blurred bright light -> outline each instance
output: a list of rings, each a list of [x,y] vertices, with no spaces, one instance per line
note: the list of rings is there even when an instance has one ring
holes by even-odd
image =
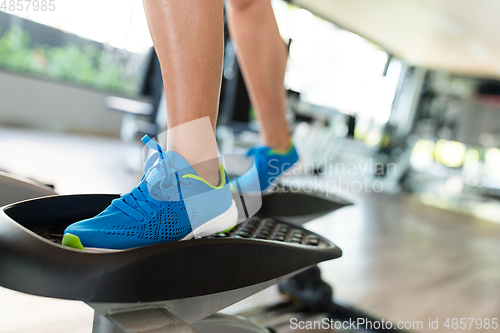
[[[475,149],[468,149],[465,155],[464,160],[466,163],[469,162],[478,162],[480,158],[479,152]]]
[[[467,185],[472,186],[479,186],[480,180],[479,175],[483,173],[483,167],[484,163],[480,162],[480,154],[477,149],[470,148],[472,149],[468,149],[465,155],[463,169],[464,175],[470,175],[466,179]],[[478,179],[479,176],[479,181]]]
[[[466,151],[466,147],[463,143],[441,139],[436,144],[435,155],[435,159],[442,164],[448,167],[459,167],[463,165]]]
[[[417,142],[413,148],[410,159],[410,163],[414,168],[419,169],[424,169],[430,166],[434,161],[433,153],[435,147],[434,142],[430,140],[421,139],[417,141]]]
[[[365,138],[365,142],[367,145],[372,147],[377,145],[380,143],[381,139],[381,135],[379,131],[375,130],[371,130],[366,136]]]
[[[459,193],[463,190],[464,186],[463,182],[460,178],[456,177],[451,177],[446,181],[445,186],[445,188],[450,192],[455,193]]]
[[[485,156],[485,162],[487,169],[487,173],[492,176],[500,176],[500,149],[496,148],[490,148],[486,151]]]

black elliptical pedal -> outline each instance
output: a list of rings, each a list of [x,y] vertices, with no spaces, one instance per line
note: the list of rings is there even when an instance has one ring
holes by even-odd
[[[270,332],[262,328],[249,328],[238,331],[234,329],[234,322],[223,328],[232,319],[216,317],[206,321],[201,320],[238,301],[307,269],[322,261],[338,258],[342,253],[340,249],[328,240],[299,226],[271,218],[254,217],[242,223],[228,233],[181,242],[167,243],[110,253],[94,253],[68,248],[60,245],[63,230],[71,223],[96,215],[106,207],[117,196],[111,195],[71,195],[47,197],[25,201],[3,207],[0,212],[0,286],[30,294],[49,297],[84,301],[95,309],[94,333],[123,332],[145,332],[159,325],[171,332],[208,332],[209,325],[219,325],[218,332]]]

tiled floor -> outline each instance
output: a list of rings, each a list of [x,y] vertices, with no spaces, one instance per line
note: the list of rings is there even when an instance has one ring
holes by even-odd
[[[446,332],[444,328],[433,330],[428,328],[429,318],[444,321],[448,318],[491,318],[500,316],[500,225],[463,215],[425,206],[409,197],[366,194],[360,195],[345,194],[356,203],[310,223],[306,226],[330,239],[344,250],[343,258],[320,264],[324,279],[334,286],[336,297],[374,315],[395,321],[421,321],[425,323],[423,332]],[[60,194],[95,192],[116,193],[127,191],[140,180],[141,146],[126,145],[117,140],[63,135],[24,130],[0,129],[0,168],[47,183],[53,183]],[[26,295],[0,288],[0,332],[25,332],[78,333],[91,332],[92,310],[81,302],[59,301]],[[272,288],[239,304],[228,312],[236,311],[280,297]],[[482,331],[471,329],[464,332]]]

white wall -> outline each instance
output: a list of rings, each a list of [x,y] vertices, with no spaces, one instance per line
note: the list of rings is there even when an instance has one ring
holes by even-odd
[[[120,129],[123,113],[107,109],[104,103],[106,98],[113,93],[97,91],[76,86],[6,72],[0,70],[0,125],[15,125],[32,127],[71,132],[83,132],[118,136]]]

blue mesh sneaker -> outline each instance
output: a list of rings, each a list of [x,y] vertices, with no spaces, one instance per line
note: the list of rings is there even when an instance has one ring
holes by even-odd
[[[289,148],[285,151],[276,150],[266,146],[258,146],[250,149],[246,155],[254,159],[256,171],[258,177],[253,176],[251,172],[249,172],[237,178],[238,182],[237,186],[235,181],[231,181],[232,190],[235,191],[238,185],[242,194],[253,192],[253,189],[260,189],[260,194],[267,194],[273,191],[282,176],[292,171],[293,167],[297,166],[299,158],[298,154],[291,140],[290,141]],[[259,185],[253,184],[256,180],[258,178]]]
[[[183,240],[210,235],[234,227],[237,223],[238,214],[236,205],[231,196],[231,192],[223,166],[219,166],[220,182],[218,186],[213,186],[199,176],[189,163],[177,153],[171,151],[163,152],[162,148],[145,135],[142,142],[156,151],[146,164],[145,173],[139,185],[130,192],[113,201],[105,210],[95,217],[71,224],[64,232],[63,244],[75,248],[120,250],[161,243]]]

